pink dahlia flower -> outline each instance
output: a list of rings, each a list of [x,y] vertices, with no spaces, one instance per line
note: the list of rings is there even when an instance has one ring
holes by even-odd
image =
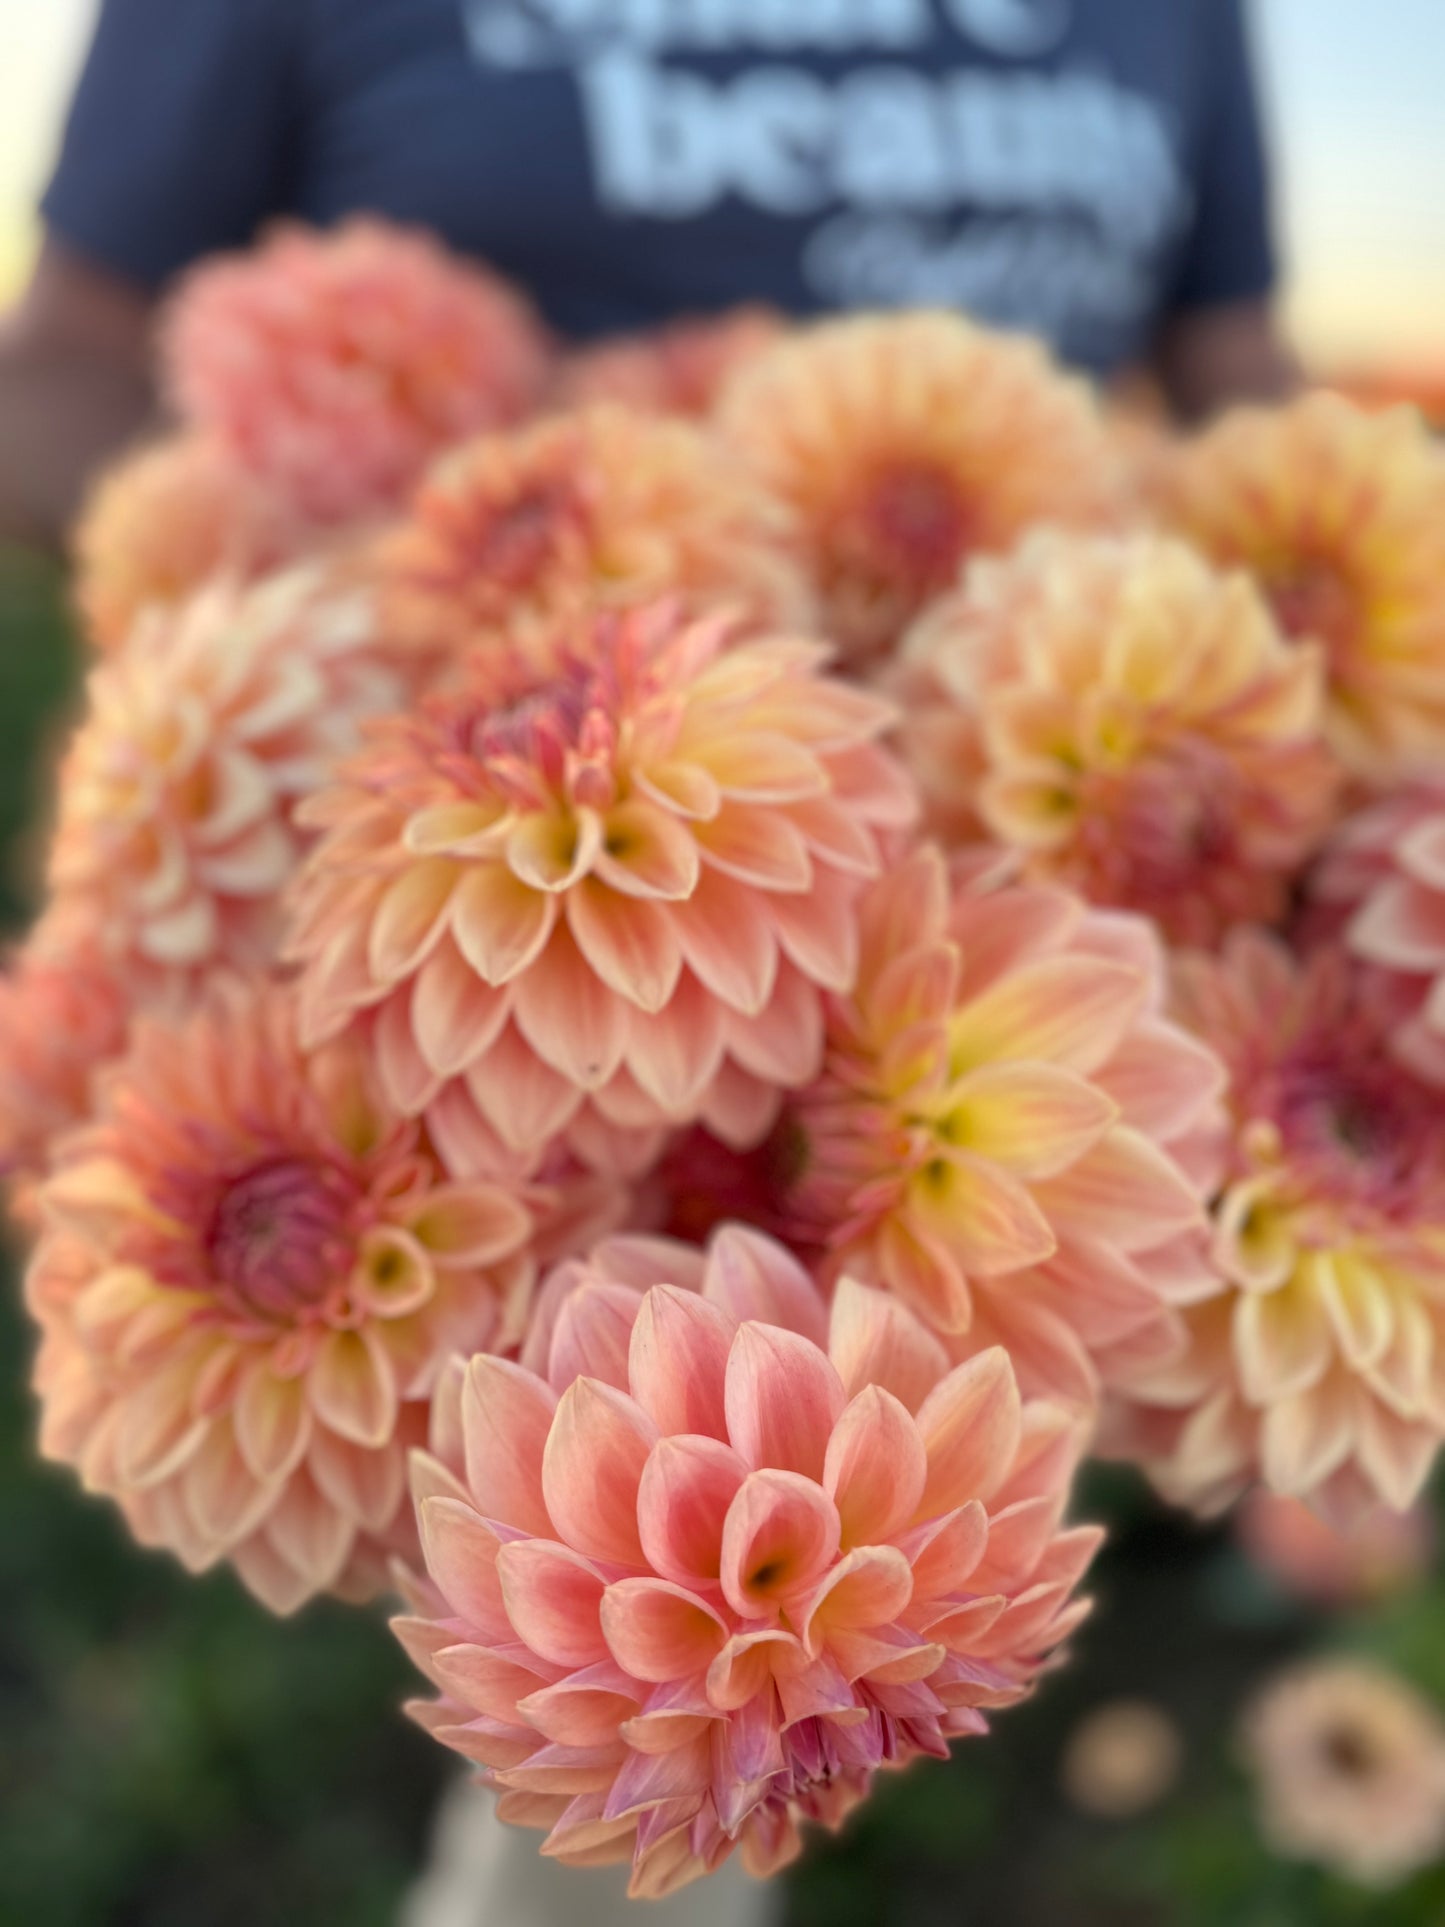
[[[1207,1163],[1207,1127],[1222,1078],[1216,1059],[1163,1017],[1163,958],[1147,924],[1095,911],[1058,889],[950,879],[938,852],[926,845],[872,888],[862,907],[861,959],[855,988],[828,1000],[826,1060],[820,1078],[789,1107],[799,1176],[789,1197],[798,1233],[824,1245],[832,1267],[894,1291],[963,1351],[1004,1344],[1026,1388],[1086,1401],[1124,1363],[1172,1350],[1179,1334],[1171,1303],[1200,1289],[1201,1174]]]
[[[75,536],[76,596],[88,639],[104,652],[118,648],[146,609],[174,609],[215,576],[252,580],[316,545],[319,536],[290,513],[263,483],[246,471],[219,442],[199,435],[185,435],[149,448],[107,472],[90,499]]]
[[[268,483],[295,513],[314,523],[340,523],[394,510],[434,456],[471,435],[518,421],[541,400],[549,377],[550,347],[541,324],[520,293],[488,270],[451,257],[426,234],[357,218],[326,234],[282,224],[256,252],[206,262],[187,279],[164,325],[163,348],[167,386],[185,422],[222,440],[242,466]]]
[[[856,898],[880,862],[880,836],[910,818],[913,797],[897,768],[874,743],[890,714],[878,700],[821,675],[823,646],[780,635],[734,641],[724,620],[689,621],[665,604],[570,631],[549,665],[501,647],[474,652],[455,684],[425,701],[417,714],[376,726],[369,744],[300,815],[326,834],[301,876],[292,954],[304,963],[303,1024],[313,1042],[366,1018],[390,1100],[450,1140],[468,1111],[515,1151],[532,1151],[572,1123],[588,1099],[602,1125],[591,1144],[705,1118],[729,1140],[761,1136],[782,1090],[815,1075],[822,1048],[822,994],[850,985],[857,959]]]
[[[1010,558],[977,563],[959,592],[936,603],[909,635],[904,673],[908,758],[942,834],[976,814],[994,837],[1021,852],[1030,875],[1066,882],[1093,902],[1151,914],[1171,941],[1210,944],[1234,921],[1274,922],[1285,914],[1295,876],[1333,821],[1340,772],[1324,741],[1322,659],[1318,650],[1287,643],[1246,575],[1219,576],[1181,542],[1154,537],[1108,538],[1045,532],[1031,537]]]
[[[724,384],[736,370],[785,336],[788,324],[778,312],[760,305],[748,304],[708,318],[682,320],[643,334],[609,338],[574,352],[563,361],[557,386],[558,399],[573,407],[602,401],[620,403],[633,409],[699,418],[709,415]]]
[[[768,621],[802,622],[812,615],[811,600],[785,549],[786,518],[718,443],[694,424],[600,404],[576,413],[549,418],[516,432],[480,437],[434,468],[402,523],[377,546],[377,565],[389,632],[421,647],[454,649],[503,637],[525,638],[602,610],[627,609],[671,594],[697,612],[722,607]]]
[[[1324,946],[1302,965],[1261,933],[1239,932],[1217,960],[1190,956],[1178,964],[1178,1009],[1191,1028],[1217,1050],[1229,1069],[1230,1134],[1214,1216],[1213,1252],[1219,1283],[1189,1310],[1190,1346],[1180,1359],[1137,1380],[1121,1443],[1143,1461],[1168,1496],[1208,1509],[1221,1506],[1256,1478],[1346,1524],[1375,1502],[1403,1511],[1415,1501],[1445,1435],[1445,1124],[1438,1091],[1412,1077],[1388,1052],[1388,1020],[1365,975],[1338,947]]]
[[[478,1357],[438,1404],[440,1458],[419,1460],[415,1477],[427,1574],[397,1634],[444,1697],[415,1711],[436,1737],[481,1765],[505,1820],[548,1831],[542,1852],[576,1865],[631,1861],[633,1895],[656,1898],[715,1868],[737,1845],[750,1872],[769,1875],[797,1854],[800,1821],[835,1827],[867,1791],[873,1774],[986,1730],[985,1711],[1020,1700],[1087,1606],[1071,1597],[1099,1534],[1059,1524],[1080,1445],[1079,1427],[1056,1407],[1022,1403],[1007,1356],[996,1349],[951,1370],[939,1344],[898,1302],[845,1281],[829,1315],[805,1271],[766,1238],[734,1228],[721,1232],[708,1252],[628,1240],[566,1270],[548,1347],[525,1366]]]
[[[355,747],[362,718],[400,706],[408,684],[379,645],[369,597],[319,570],[299,569],[244,590],[215,584],[171,615],[153,610],[89,678],[88,711],[60,767],[58,824],[49,861],[49,887],[65,914],[88,918],[107,959],[127,983],[149,996],[162,984],[193,986],[215,967],[265,968],[274,957],[280,919],[279,894],[299,861],[304,840],[294,823],[294,806],[324,780],[335,757]]]
[[[416,1124],[398,1120],[374,1091],[368,1065],[346,1045],[304,1059],[295,1045],[292,993],[227,982],[183,1025],[139,1021],[131,1051],[107,1080],[96,1123],[70,1140],[39,1197],[45,1229],[29,1270],[26,1296],[43,1333],[35,1380],[42,1404],[41,1450],[77,1468],[88,1489],[115,1498],[141,1542],[170,1548],[194,1571],[228,1558],[264,1603],[284,1613],[319,1591],[367,1592],[381,1580],[386,1553],[412,1543],[405,1454],[426,1436],[428,1403],[441,1364],[453,1352],[516,1341],[532,1285],[536,1239],[556,1201],[543,1189],[445,1181]]]

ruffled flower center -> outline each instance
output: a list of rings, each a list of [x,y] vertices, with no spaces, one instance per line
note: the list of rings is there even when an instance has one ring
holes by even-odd
[[[216,1199],[204,1240],[214,1278],[244,1311],[269,1320],[285,1320],[305,1308],[318,1307],[348,1270],[350,1198],[339,1175],[304,1159],[282,1156],[253,1165],[228,1183]]]
[[[1352,651],[1357,631],[1357,598],[1339,568],[1331,561],[1306,558],[1266,575],[1264,586],[1276,618],[1286,635],[1299,641],[1316,640],[1324,645],[1332,669],[1338,670]]]
[[[883,466],[869,478],[860,506],[859,525],[871,548],[914,581],[925,586],[943,586],[952,580],[968,545],[970,517],[955,480],[941,465],[924,460],[900,460]]]

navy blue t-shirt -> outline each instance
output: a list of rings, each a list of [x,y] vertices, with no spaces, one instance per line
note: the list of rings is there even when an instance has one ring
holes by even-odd
[[[1164,315],[1266,294],[1274,273],[1261,138],[1239,0],[106,0],[43,211],[54,233],[89,256],[152,288],[200,254],[245,243],[268,218],[290,214],[323,224],[362,209],[423,225],[520,280],[558,327],[585,336],[758,298],[795,313],[896,304],[956,307],[1046,336],[1071,360],[1103,372],[1142,354]]]

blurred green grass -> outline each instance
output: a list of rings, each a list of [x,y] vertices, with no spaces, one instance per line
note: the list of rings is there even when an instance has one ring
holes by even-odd
[[[0,1289],[0,1927],[383,1927],[418,1862],[449,1761],[397,1712],[414,1681],[377,1615],[320,1605],[283,1624],[266,1616],[225,1573],[191,1581],[166,1559],[136,1551],[106,1507],[81,1497],[71,1477],[36,1462],[27,1374],[30,1345],[11,1264]],[[790,1886],[788,1927],[1435,1927],[1445,1924],[1445,1871],[1431,1871],[1389,1897],[1363,1892],[1312,1869],[1273,1862],[1260,1844],[1232,1742],[1240,1705],[1268,1671],[1325,1635],[1321,1622],[1269,1592],[1222,1538],[1160,1515],[1131,1477],[1096,1474],[1079,1509],[1114,1531],[1093,1586],[1100,1603],[1069,1664],[988,1739],[964,1743],[951,1761],[885,1779],[839,1841],[816,1845]],[[74,698],[79,670],[57,569],[34,557],[0,554],[0,924],[14,931],[25,915],[37,826],[46,816],[42,774]],[[1148,1698],[1167,1710],[1186,1738],[1188,1766],[1159,1810],[1127,1825],[1091,1820],[1070,1808],[1059,1787],[1060,1756],[1078,1719],[1113,1697]],[[1445,1706],[1445,1601],[1437,1582],[1329,1633],[1403,1670]]]

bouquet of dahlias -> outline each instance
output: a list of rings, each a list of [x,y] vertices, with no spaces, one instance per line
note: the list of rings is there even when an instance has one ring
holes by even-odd
[[[1408,412],[1370,414],[1326,395],[1234,417],[1186,444],[1139,436],[1031,345],[938,313],[789,327],[756,310],[568,354],[513,290],[419,237],[360,222],[323,237],[295,229],[192,276],[162,337],[178,431],[106,480],[80,529],[78,600],[95,653],[85,712],[59,767],[46,905],[0,991],[0,1149],[29,1260],[42,1448],[195,1572],[226,1561],[278,1613],[321,1593],[405,1597],[395,1633],[439,1694],[412,1709],[564,1863],[630,1862],[634,1894],[663,1895],[729,1857],[769,1875],[866,1796],[875,1773],[983,1734],[1060,1656],[1099,1534],[1070,1520],[1070,1483],[1089,1452],[1132,1458],[1178,1503],[1213,1511],[1262,1486],[1341,1524],[1415,1500],[1445,1431],[1445,780],[1445,460]]]

